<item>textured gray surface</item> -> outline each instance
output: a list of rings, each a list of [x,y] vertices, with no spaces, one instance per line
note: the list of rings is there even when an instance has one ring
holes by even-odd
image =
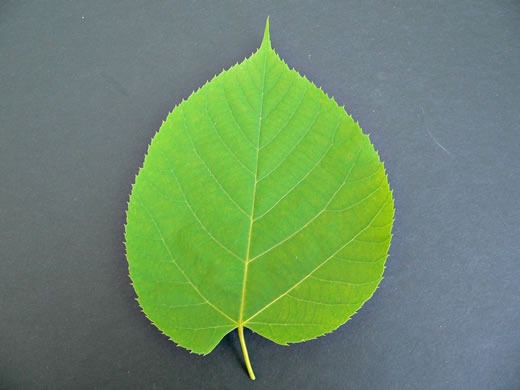
[[[0,5],[0,387],[4,389],[153,389],[449,389],[520,389],[519,197],[520,183],[520,4],[516,1],[416,1],[326,2],[316,1],[264,2],[68,1],[4,1]],[[271,34],[274,46],[286,61],[338,99],[370,135],[386,164],[396,200],[395,234],[384,280],[375,295],[353,319],[332,335],[284,348],[250,333],[246,337],[258,380],[252,385],[242,367],[237,335],[232,333],[207,357],[192,355],[165,339],[140,312],[127,276],[123,243],[124,213],[130,187],[151,138],[171,108],[210,77],[249,55],[260,43],[266,16],[271,15]]]

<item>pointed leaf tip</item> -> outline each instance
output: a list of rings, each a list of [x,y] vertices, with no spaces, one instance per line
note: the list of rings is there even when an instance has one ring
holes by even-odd
[[[269,31],[269,16],[268,16],[266,21],[265,32],[264,30],[264,35],[261,46],[262,48],[265,44],[268,48],[271,48],[270,34]]]

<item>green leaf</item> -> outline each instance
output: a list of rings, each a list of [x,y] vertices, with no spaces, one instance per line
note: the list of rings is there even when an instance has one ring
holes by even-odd
[[[250,375],[254,379],[243,335],[244,326],[279,344],[295,343],[315,338],[333,330],[348,320],[374,292],[381,280],[390,243],[394,211],[393,200],[383,165],[368,138],[352,118],[319,88],[286,65],[271,47],[268,20],[261,47],[246,60],[215,77],[172,111],[152,141],[130,197],[125,237],[130,276],[144,312],[157,327],[179,345],[199,354],[209,354],[227,333],[237,328]]]

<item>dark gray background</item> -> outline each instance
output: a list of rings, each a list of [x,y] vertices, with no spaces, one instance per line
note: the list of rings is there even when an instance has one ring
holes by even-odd
[[[516,1],[269,1],[31,1],[0,1],[0,389],[505,389],[520,389],[519,197],[520,181],[520,3]],[[267,14],[271,16],[271,34],[274,47],[286,61],[338,99],[370,135],[386,165],[396,201],[396,220],[391,253],[380,289],[353,319],[329,336],[284,348],[249,332],[246,337],[258,380],[252,384],[243,370],[237,335],[230,333],[208,357],[193,356],[166,339],[140,312],[127,273],[123,242],[126,201],[150,139],[172,107],[216,73],[249,55],[260,43]]]

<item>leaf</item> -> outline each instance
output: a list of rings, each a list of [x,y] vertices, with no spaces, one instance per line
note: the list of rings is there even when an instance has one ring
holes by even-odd
[[[250,376],[254,379],[243,335],[244,326],[279,344],[295,343],[315,338],[333,330],[348,320],[374,292],[381,279],[390,243],[394,211],[393,200],[383,165],[368,138],[350,116],[320,89],[286,65],[271,47],[268,20],[261,47],[246,60],[215,77],[172,111],[153,139],[132,191],[128,208],[125,237],[130,276],[144,312],[157,327],[179,345],[199,354],[209,354],[227,333],[237,328]]]

